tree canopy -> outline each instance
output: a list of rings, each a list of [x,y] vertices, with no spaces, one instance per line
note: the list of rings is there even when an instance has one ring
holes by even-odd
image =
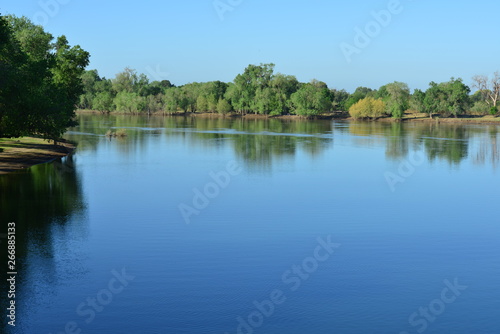
[[[65,35],[58,37],[54,42],[54,37],[40,26],[33,23],[26,17],[9,16],[0,16],[0,137],[17,137],[25,135],[39,135],[46,138],[57,139],[65,132],[67,127],[75,125],[74,118],[74,113],[76,105],[85,88],[81,78],[89,61],[90,54],[78,45],[71,47]]]

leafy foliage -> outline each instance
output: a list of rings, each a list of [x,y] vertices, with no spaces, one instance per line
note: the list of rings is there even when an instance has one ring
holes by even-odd
[[[42,27],[34,24],[27,17],[0,16],[0,37],[2,42],[0,49],[0,67],[2,71],[0,91],[0,137],[14,137],[37,134],[46,138],[57,139],[64,133],[67,127],[75,125],[74,118],[74,112],[75,106],[84,90],[81,76],[89,62],[90,55],[78,45],[71,47],[64,35],[57,38],[56,42],[52,43],[53,39],[52,35],[44,31]]]
[[[329,97],[330,93],[325,83],[313,80],[311,83],[305,84],[295,93],[290,97],[294,108],[294,112],[298,115],[309,117],[317,115],[324,112],[330,111],[332,104]]]
[[[430,88],[426,91],[424,100],[425,112],[432,116],[432,113],[439,113],[446,117],[452,115],[456,117],[465,112],[470,105],[470,96],[469,98],[470,88],[464,84],[461,79],[456,79],[452,78],[450,81],[438,84],[434,82],[430,82]]]
[[[355,104],[351,106],[349,110],[349,114],[355,119],[372,118],[377,118],[381,117],[385,114],[387,106],[385,102],[381,99],[375,99],[371,97],[367,97],[359,101]]]
[[[394,118],[402,118],[405,112],[409,107],[410,93],[410,89],[406,83],[398,82],[392,83],[384,86],[380,89],[385,91],[385,95],[384,101],[386,102],[387,108],[386,112]]]

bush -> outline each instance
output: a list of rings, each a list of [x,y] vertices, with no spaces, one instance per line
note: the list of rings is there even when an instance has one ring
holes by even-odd
[[[146,111],[146,99],[140,96],[136,93],[130,93],[125,91],[121,91],[123,92],[118,93],[114,100],[114,104],[116,105],[116,110],[120,112],[136,114]]]
[[[230,112],[232,109],[231,104],[230,106],[229,102],[224,99],[220,98],[218,103],[217,106],[217,112],[221,114],[225,114]]]
[[[122,138],[127,136],[127,132],[126,129],[120,129],[114,132],[112,130],[108,130],[105,135],[107,137],[117,137]]]
[[[382,117],[385,113],[386,107],[386,103],[380,99],[376,99],[369,97],[362,99],[353,105],[349,109],[349,115],[355,119],[372,118],[377,118]]]
[[[476,101],[473,106],[470,110],[470,113],[473,114],[485,115],[490,111],[490,107],[489,106],[486,102],[482,101]]]
[[[116,131],[115,134],[116,137],[125,137],[127,136],[127,132],[126,129],[120,129]]]
[[[491,106],[490,113],[492,115],[496,115],[498,112],[498,108],[494,106],[492,108]]]

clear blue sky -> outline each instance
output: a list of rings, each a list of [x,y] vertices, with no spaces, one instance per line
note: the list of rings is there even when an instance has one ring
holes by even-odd
[[[230,81],[248,65],[271,62],[275,63],[277,72],[294,75],[301,81],[308,81],[314,78],[325,81],[330,87],[352,91],[359,86],[375,88],[392,81],[404,81],[412,88],[426,89],[430,81],[442,82],[454,77],[462,77],[468,85],[475,74],[491,74],[500,68],[500,45],[498,41],[500,2],[495,0],[461,1],[401,0],[396,12],[384,26],[375,23],[372,11],[388,10],[390,0],[333,1],[326,0],[216,0],[233,8],[224,12],[221,19],[214,7],[214,0],[146,0],[142,1],[86,0],[1,0],[0,9],[1,14],[23,15],[43,24],[46,30],[56,36],[65,34],[71,44],[78,44],[91,53],[90,69],[96,68],[101,76],[112,77],[127,66],[147,74],[152,79],[168,79],[177,85],[198,81]],[[353,54],[349,63],[341,50],[341,42],[355,46],[356,26],[364,31],[367,24],[373,29],[369,45],[358,48],[359,54]]]

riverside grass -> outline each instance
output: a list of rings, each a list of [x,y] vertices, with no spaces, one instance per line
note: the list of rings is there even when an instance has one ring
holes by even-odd
[[[11,139],[5,138],[0,139],[0,174],[5,174],[30,167],[34,165],[51,161],[65,156],[72,152],[76,147],[70,142],[63,141],[56,145],[44,139],[32,137],[23,137]]]

